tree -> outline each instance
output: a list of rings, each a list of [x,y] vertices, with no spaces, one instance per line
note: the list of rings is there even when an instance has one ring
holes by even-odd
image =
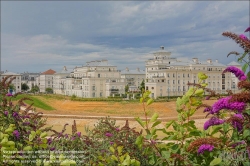
[[[26,91],[30,88],[29,87],[26,83],[22,83],[21,86],[21,90]]]
[[[9,92],[11,93],[16,90],[16,86],[15,88],[14,84],[10,84],[9,87]]]
[[[129,89],[129,86],[127,84],[125,87],[125,93],[128,93]]]
[[[50,93],[49,94],[53,93],[53,89],[48,87],[48,88],[45,89],[46,93]]]
[[[139,90],[140,88],[141,93],[144,93],[145,89],[145,83],[144,78],[140,85]]]
[[[39,92],[40,88],[39,90],[39,87],[36,85],[32,87],[31,92],[34,93]]]

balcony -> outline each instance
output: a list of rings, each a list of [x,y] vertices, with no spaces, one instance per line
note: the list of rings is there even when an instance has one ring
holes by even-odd
[[[163,76],[152,76],[152,78],[166,78]]]
[[[120,90],[118,89],[109,89],[109,91],[114,92],[118,92]]]

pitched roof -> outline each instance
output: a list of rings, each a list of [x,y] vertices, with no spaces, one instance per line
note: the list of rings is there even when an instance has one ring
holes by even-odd
[[[3,75],[21,75],[13,72],[7,72],[5,73],[0,74]]]
[[[40,74],[45,75],[51,75],[57,72],[51,69],[48,70]]]
[[[226,65],[229,66],[242,66],[240,64],[234,61],[233,61],[228,64]]]

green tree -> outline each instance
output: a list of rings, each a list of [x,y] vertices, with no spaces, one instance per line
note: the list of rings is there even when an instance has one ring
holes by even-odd
[[[50,93],[49,94],[53,93],[53,89],[48,87],[48,88],[45,89],[46,93]]]
[[[40,88],[39,90],[39,87],[36,85],[32,87],[31,91],[32,93],[39,92]]]
[[[127,84],[125,87],[125,93],[128,93],[129,89],[129,86]]]
[[[145,83],[144,78],[140,85],[139,90],[140,88],[141,93],[144,93],[145,91]]]
[[[26,91],[30,88],[29,87],[26,83],[22,83],[21,86],[21,90]]]

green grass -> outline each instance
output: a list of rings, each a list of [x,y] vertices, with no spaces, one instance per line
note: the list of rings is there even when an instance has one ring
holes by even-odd
[[[17,101],[25,97],[32,99],[32,101],[30,100],[24,100],[24,103],[29,104],[29,105],[33,103],[34,103],[33,106],[38,108],[42,108],[41,109],[50,111],[51,110],[55,110],[55,109],[44,102],[40,100],[34,96],[29,95],[25,94],[20,94],[22,95],[18,95],[16,98],[13,98],[13,101]]]

